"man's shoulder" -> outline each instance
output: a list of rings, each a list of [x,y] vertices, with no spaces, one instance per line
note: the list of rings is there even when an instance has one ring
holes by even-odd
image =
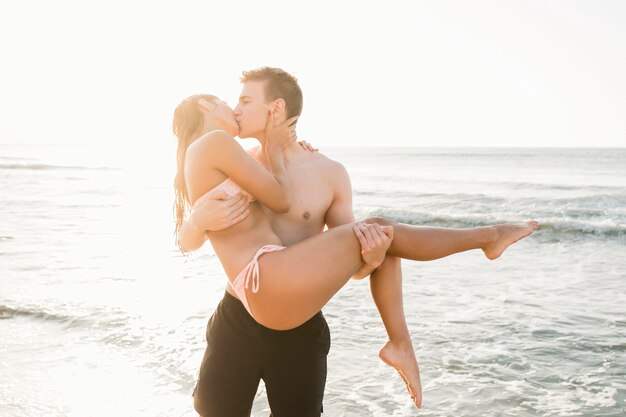
[[[336,161],[320,152],[316,152],[311,154],[311,161],[315,164],[320,168],[324,169],[334,174],[346,171],[345,166],[338,161]]]
[[[343,164],[319,152],[315,154],[317,164],[314,169],[323,178],[325,182],[330,188],[333,194],[333,198],[328,210],[330,210],[334,207],[340,207],[340,212],[346,209],[340,202],[351,202],[351,181],[347,170]],[[351,204],[348,209],[351,213]]]
[[[349,175],[344,165],[341,163],[319,152],[316,152],[310,156],[311,160],[311,165],[308,165],[313,169],[314,169],[317,175],[325,179],[329,184],[333,184],[333,187],[342,186],[350,182]]]

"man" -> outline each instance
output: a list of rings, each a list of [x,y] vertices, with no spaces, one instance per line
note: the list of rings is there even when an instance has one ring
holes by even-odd
[[[207,346],[194,396],[195,409],[204,417],[215,416],[249,416],[260,378],[264,380],[273,417],[294,417],[319,416],[323,409],[322,402],[326,378],[327,356],[330,346],[330,337],[327,323],[321,312],[299,327],[288,331],[274,331],[256,323],[239,302],[227,294],[208,324],[207,332]],[[326,224],[330,228],[354,221],[350,180],[346,170],[341,164],[318,153],[308,152],[295,142],[283,152],[291,190],[291,208],[288,213],[278,214],[266,209],[273,229],[286,247],[323,231]],[[278,113],[273,116],[277,122],[300,114],[302,107],[302,93],[295,78],[281,69],[264,67],[243,73],[241,80],[243,87],[235,113],[240,129],[239,138],[257,138],[261,146],[248,152],[260,163],[267,167],[264,151],[267,114],[262,105],[271,100],[278,100]],[[206,239],[205,230],[217,231],[238,223],[247,216],[247,200],[240,195],[231,198],[218,194],[193,212],[188,222],[184,224],[180,234],[187,236],[188,249],[198,248]],[[388,257],[380,268],[401,268],[399,259]],[[360,278],[370,274],[373,268],[366,264],[354,277]]]

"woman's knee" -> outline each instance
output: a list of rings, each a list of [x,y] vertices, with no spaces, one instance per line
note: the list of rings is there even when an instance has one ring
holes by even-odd
[[[376,223],[382,226],[390,226],[394,227],[398,224],[396,221],[389,219],[381,217],[370,217],[363,221],[365,223],[372,224]]]

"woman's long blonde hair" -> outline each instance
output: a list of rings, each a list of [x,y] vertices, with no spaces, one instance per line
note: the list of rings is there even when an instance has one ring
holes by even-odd
[[[187,190],[184,169],[186,152],[190,144],[195,138],[202,126],[203,122],[203,117],[198,107],[198,100],[203,99],[212,102],[218,99],[216,96],[201,94],[191,96],[182,101],[176,108],[174,112],[172,128],[178,142],[176,158],[177,164],[177,169],[174,182],[175,198],[174,204],[175,226],[175,231],[176,241],[178,242],[179,233],[189,207],[189,198]]]

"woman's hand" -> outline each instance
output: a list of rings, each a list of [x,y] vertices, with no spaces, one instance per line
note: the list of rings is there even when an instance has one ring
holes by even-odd
[[[319,150],[318,148],[314,148],[311,144],[303,140],[297,142],[303,149],[314,153],[314,152],[318,152]]]
[[[286,148],[297,140],[297,136],[295,128],[296,122],[300,116],[296,116],[286,120],[275,126],[272,112],[268,112],[268,118],[266,122],[265,133],[266,135],[267,145],[279,147],[281,149]]]
[[[393,226],[382,226],[375,224],[358,223],[352,227],[361,245],[361,255],[364,262],[373,268],[379,267],[382,263],[393,238]]]

